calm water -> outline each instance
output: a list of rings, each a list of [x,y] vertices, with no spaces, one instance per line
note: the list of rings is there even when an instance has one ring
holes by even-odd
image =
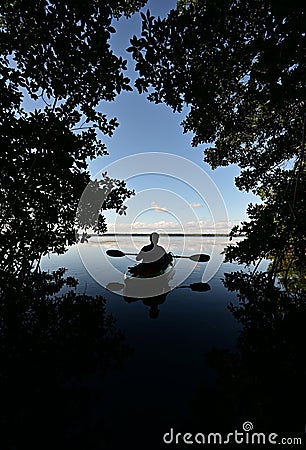
[[[91,387],[96,400],[93,415],[102,422],[101,435],[109,437],[108,448],[124,448],[125,444],[130,447],[163,448],[162,436],[172,427],[186,431],[196,418],[193,406],[199,392],[215,381],[215,372],[206,365],[206,353],[214,348],[235,349],[240,326],[227,309],[228,304],[237,302],[236,294],[227,292],[221,281],[224,273],[242,269],[237,265],[221,263],[220,255],[226,243],[226,238],[220,237],[215,239],[194,237],[182,238],[161,238],[160,244],[178,254],[189,255],[202,252],[212,255],[209,272],[202,278],[207,264],[203,263],[196,264],[186,259],[179,260],[174,278],[171,282],[174,287],[180,279],[184,288],[177,287],[171,290],[159,304],[153,306],[158,313],[151,317],[152,302],[140,299],[128,301],[122,296],[123,272],[134,262],[133,257],[109,258],[105,255],[105,249],[118,248],[126,252],[137,252],[148,240],[144,237],[121,237],[116,242],[114,238],[90,238],[88,243],[73,246],[65,255],[45,258],[42,263],[42,268],[51,270],[60,267],[68,267],[68,273],[79,280],[78,291],[90,295],[102,295],[107,299],[106,308],[117,320],[116,327],[124,331],[127,345],[132,349],[122,369],[110,372],[101,380],[97,375],[82,381]],[[193,291],[189,286],[207,279],[215,270],[216,272],[208,282],[207,292]],[[117,293],[111,292],[104,287],[108,283],[118,288]]]

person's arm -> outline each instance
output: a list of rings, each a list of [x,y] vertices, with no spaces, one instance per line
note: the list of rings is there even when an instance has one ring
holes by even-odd
[[[146,253],[151,250],[152,250],[153,246],[152,244],[148,245],[147,245],[143,247],[142,247],[140,251],[136,257],[136,261],[140,261],[140,260],[145,258],[146,257]]]
[[[142,250],[137,254],[136,259],[136,261],[141,261],[139,260],[143,259]]]

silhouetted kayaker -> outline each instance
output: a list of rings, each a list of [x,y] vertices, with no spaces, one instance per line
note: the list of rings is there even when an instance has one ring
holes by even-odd
[[[159,234],[155,232],[150,235],[150,244],[143,247],[140,251],[136,257],[137,262],[142,260],[143,263],[150,263],[159,261],[166,253],[165,249],[161,246],[157,245],[159,238]]]
[[[159,238],[159,234],[155,232],[150,235],[150,244],[143,247],[142,248],[136,257],[136,261],[143,261],[136,266],[128,268],[131,273],[139,273],[151,271],[154,273],[154,271],[163,270],[168,266],[171,260],[169,256],[165,250],[162,246],[157,245]]]
[[[89,236],[86,232],[83,232],[82,236],[80,241],[81,243],[88,242],[88,238],[90,238],[90,234]]]

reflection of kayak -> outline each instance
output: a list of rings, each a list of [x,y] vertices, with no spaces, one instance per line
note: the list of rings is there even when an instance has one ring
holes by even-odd
[[[145,298],[154,297],[167,294],[171,289],[169,283],[174,275],[175,259],[171,253],[168,263],[160,267],[154,266],[150,264],[145,264],[145,270],[141,270],[141,273],[133,272],[133,268],[140,266],[138,265],[127,271],[124,276],[124,288],[123,293],[124,297],[141,298]]]
[[[124,276],[124,278],[126,281],[130,279],[153,279],[162,275],[166,275],[170,273],[173,269],[175,265],[175,257],[171,252],[166,255],[166,260],[164,259],[159,263],[155,263],[151,264],[149,263],[145,264],[141,263],[135,266],[129,267],[127,271]]]

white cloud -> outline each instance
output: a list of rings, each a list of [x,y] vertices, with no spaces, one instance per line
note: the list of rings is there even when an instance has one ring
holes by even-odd
[[[202,206],[200,203],[191,203],[190,206],[192,208],[198,208]]]
[[[156,230],[162,230],[171,233],[183,233],[187,234],[198,233],[206,234],[221,233],[228,233],[231,228],[236,224],[241,223],[238,221],[228,221],[230,222],[222,221],[216,222],[203,220],[183,222],[181,226],[179,223],[171,221],[161,220],[162,221],[151,222],[137,221],[133,223],[117,223],[116,225],[113,223],[108,224],[108,232],[127,233],[140,233],[142,232],[147,233]]]
[[[134,229],[166,229],[179,229],[179,227],[177,223],[171,221],[167,221],[163,220],[161,221],[151,223],[139,222],[137,222],[133,223],[131,228]]]
[[[162,220],[161,221],[151,222],[151,223],[139,221],[132,223],[108,223],[108,232],[130,233],[135,232],[147,232],[157,230],[166,230],[164,231],[170,230],[173,232],[183,232],[182,228],[175,222]]]
[[[156,202],[152,202],[151,205],[151,209],[152,209],[156,212],[165,212],[169,211],[167,209],[156,204]]]

